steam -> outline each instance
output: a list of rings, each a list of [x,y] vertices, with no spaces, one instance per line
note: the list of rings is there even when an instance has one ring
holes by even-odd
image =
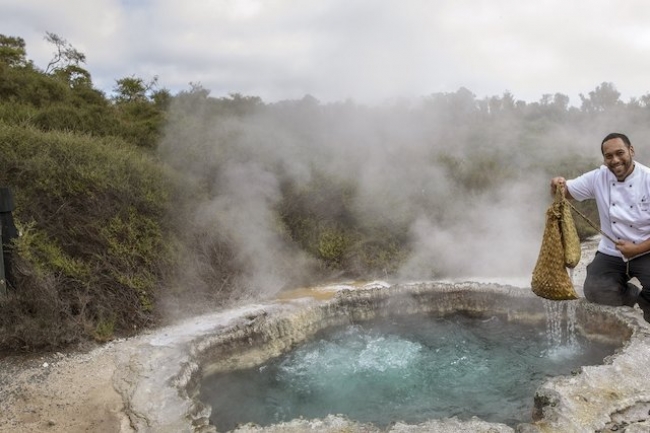
[[[317,265],[293,244],[278,218],[277,207],[282,198],[282,184],[306,185],[320,172],[327,179],[354,185],[353,205],[355,217],[371,224],[407,227],[412,250],[397,276],[407,280],[442,277],[527,277],[532,272],[541,242],[545,209],[550,202],[547,179],[576,164],[593,168],[599,164],[598,142],[608,132],[633,126],[609,120],[594,127],[587,125],[547,125],[532,135],[518,117],[505,111],[488,122],[477,118],[463,103],[468,93],[464,89],[446,98],[456,98],[456,104],[435,104],[435,98],[393,103],[375,107],[365,107],[348,102],[323,105],[311,97],[269,105],[236,98],[220,107],[212,100],[189,93],[175,103],[164,142],[160,146],[161,156],[192,182],[207,183],[205,195],[195,199],[191,225],[205,239],[219,236],[236,247],[234,261],[248,270],[241,284],[252,292],[270,294],[305,281]]]
[[[215,218],[226,233],[230,244],[237,245],[236,261],[252,271],[246,277],[246,285],[253,287],[282,285],[281,276],[274,259],[282,256],[282,244],[273,229],[272,208],[280,198],[277,178],[255,162],[233,163],[227,165],[218,179],[219,194],[211,201],[204,203],[204,209],[198,218],[207,219]],[[263,277],[263,281],[256,280]]]
[[[527,179],[519,179],[489,198],[459,198],[454,204],[457,208],[447,210],[456,217],[446,225],[437,225],[424,215],[418,218],[411,227],[411,238],[414,245],[414,252],[400,272],[400,276],[405,279],[426,279],[442,275],[454,277],[527,277],[534,265],[539,249],[544,212],[543,206],[548,203],[547,195],[546,180],[538,176],[533,176]]]

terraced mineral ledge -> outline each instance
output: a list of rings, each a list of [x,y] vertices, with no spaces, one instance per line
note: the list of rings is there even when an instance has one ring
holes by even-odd
[[[209,424],[210,409],[197,399],[199,385],[205,374],[257,365],[294,347],[326,327],[391,315],[426,313],[444,315],[456,312],[497,315],[509,321],[538,323],[546,320],[542,300],[526,289],[499,284],[468,282],[434,282],[393,285],[375,282],[366,284],[346,284],[305,289],[283,294],[276,300],[194,318],[149,335],[141,335],[117,353],[114,386],[123,398],[131,427],[137,431],[162,433],[197,432],[216,432],[215,427]],[[599,432],[618,431],[637,432],[650,430],[650,381],[648,365],[650,358],[650,328],[637,308],[596,306],[581,299],[576,302],[577,331],[587,338],[621,344],[621,349],[606,359],[603,365],[583,367],[573,375],[552,378],[537,389],[532,423],[522,423],[514,428],[501,424],[489,423],[476,418],[466,421],[455,419],[432,420],[418,425],[397,423],[388,428],[390,432]],[[292,421],[267,427],[248,425],[238,427],[236,432],[378,432],[387,430],[359,423],[331,414],[324,419]]]

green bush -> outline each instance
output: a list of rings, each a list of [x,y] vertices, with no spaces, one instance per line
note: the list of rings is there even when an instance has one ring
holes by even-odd
[[[80,110],[72,106],[59,104],[57,105],[53,105],[39,111],[37,115],[33,118],[32,123],[36,126],[45,131],[51,131],[55,130],[62,131],[76,131],[83,132],[85,128],[83,126],[84,120]]]
[[[37,107],[42,107],[52,104],[69,102],[70,93],[70,89],[66,84],[43,73],[29,66],[25,67],[8,67],[0,62],[0,100],[7,102],[27,104]]]
[[[396,273],[407,258],[409,253],[408,245],[406,241],[401,239],[392,231],[386,230],[384,232],[378,231],[373,235],[364,236],[362,240],[353,245],[348,248],[346,258],[347,266],[353,275],[371,277],[387,277]]]
[[[107,338],[106,331],[114,329],[119,335],[131,331],[153,320],[152,307],[156,299],[156,291],[172,258],[171,226],[167,220],[173,185],[171,176],[162,165],[142,151],[114,138],[101,139],[58,132],[42,132],[32,128],[0,124],[0,184],[11,187],[16,204],[14,219],[24,232],[18,240],[15,251],[17,258],[16,286],[8,301],[0,305],[0,346],[21,347],[55,346],[90,337]],[[42,327],[34,326],[32,335],[23,333],[27,322],[48,317],[53,321],[57,325],[47,331],[47,337],[38,331]],[[44,314],[43,309],[54,309]]]
[[[310,182],[304,185],[284,184],[283,199],[278,209],[290,238],[304,250],[319,261],[324,272],[332,272],[336,275],[345,275],[352,278],[363,278],[377,276],[384,277],[396,271],[408,254],[407,226],[381,224],[376,221],[372,222],[367,218],[359,217],[355,205],[356,188],[351,182],[328,178],[324,173],[315,172]]]

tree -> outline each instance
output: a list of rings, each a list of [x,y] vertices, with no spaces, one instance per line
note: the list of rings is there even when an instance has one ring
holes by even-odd
[[[515,110],[518,106],[517,101],[515,101],[514,96],[508,91],[506,91],[503,95],[501,100],[501,104],[502,110],[503,110],[511,112]]]
[[[553,104],[558,110],[563,111],[568,111],[569,103],[570,99],[569,96],[560,93],[556,93],[554,96],[553,100]]]
[[[114,100],[118,103],[142,102],[149,100],[149,94],[157,85],[158,78],[156,75],[151,81],[147,82],[141,78],[132,76],[130,77],[126,77],[116,80],[116,86],[112,89],[115,93]]]
[[[205,88],[200,82],[190,82],[190,91],[182,91],[181,94],[186,94],[198,99],[206,100],[210,94],[210,90]]]
[[[228,98],[222,98],[221,100],[229,110],[233,114],[241,116],[253,113],[254,112],[263,105],[261,98],[256,96],[246,96],[239,93],[231,93]]]
[[[26,51],[24,39],[17,37],[13,37],[0,34],[0,63],[4,63],[10,67],[20,67],[29,65],[30,63],[26,58]]]
[[[612,83],[603,82],[599,87],[598,85],[594,91],[589,92],[589,98],[587,98],[582,94],[579,95],[582,102],[581,109],[586,112],[601,112],[616,107],[620,102],[620,94]]]
[[[54,76],[59,78],[67,83],[72,88],[76,88],[82,86],[88,87],[92,87],[92,81],[90,73],[86,70],[82,68],[77,65],[68,65],[68,66],[55,70],[53,74]]]
[[[165,110],[169,108],[173,97],[171,93],[168,89],[162,89],[154,91],[151,95],[150,98],[156,107],[161,110]]]
[[[55,45],[56,50],[53,58],[48,64],[45,71],[46,74],[55,72],[58,70],[64,69],[70,66],[75,66],[79,67],[79,63],[85,63],[86,58],[85,55],[72,46],[68,41],[53,33],[46,32],[45,40]]]
[[[92,83],[91,74],[79,65],[85,62],[86,56],[76,49],[63,38],[53,33],[46,32],[46,40],[55,45],[55,52],[53,57],[46,67],[45,74],[49,74],[65,83],[72,89],[81,87],[88,88],[92,88]]]
[[[113,99],[118,117],[121,124],[120,129],[120,136],[141,147],[154,148],[160,136],[160,129],[165,117],[164,113],[172,98],[167,90],[155,90],[158,80],[158,76],[149,81],[135,76],[131,76],[116,80]]]
[[[526,111],[528,119],[537,121],[540,119],[545,119],[545,121],[550,121],[558,123],[564,122],[567,118],[570,100],[568,96],[560,93],[555,93],[554,95],[548,94],[544,94],[538,103],[529,104]]]
[[[650,108],[650,93],[646,93],[646,94],[640,97],[639,101],[639,105],[646,108]]]

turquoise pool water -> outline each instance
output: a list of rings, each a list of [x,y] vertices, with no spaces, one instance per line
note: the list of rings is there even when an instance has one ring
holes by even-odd
[[[535,390],[547,377],[569,374],[580,366],[599,364],[616,349],[612,346],[588,342],[573,333],[560,341],[552,327],[543,326],[536,327],[507,322],[496,317],[477,319],[459,315],[443,318],[416,315],[345,326],[321,332],[315,339],[280,357],[255,368],[214,375],[203,380],[200,398],[212,406],[211,422],[221,431],[231,430],[239,423],[252,422],[264,426],[301,417],[308,419],[324,417],[329,414],[343,414],[351,419],[384,427],[396,421],[416,423],[430,419],[456,416],[461,419],[477,416],[487,421],[512,425],[530,421]]]

